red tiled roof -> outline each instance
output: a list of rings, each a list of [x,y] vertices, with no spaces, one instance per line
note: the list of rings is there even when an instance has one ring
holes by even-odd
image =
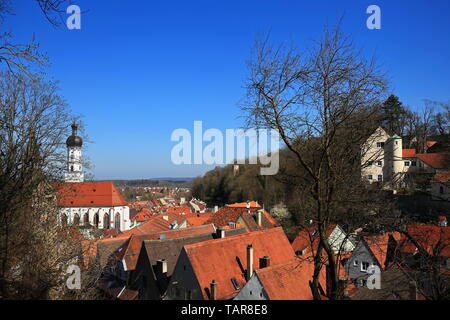
[[[445,183],[450,182],[450,170],[440,170],[434,175],[432,181],[435,182]]]
[[[411,235],[414,240],[430,255],[435,256],[450,257],[450,226],[421,225],[407,225],[407,233]],[[401,251],[405,253],[416,253],[416,246],[408,239],[406,235],[402,235]]]
[[[402,149],[402,157],[405,158],[412,158],[416,157],[416,150],[414,149]]]
[[[429,148],[438,143],[436,142],[438,141],[426,141],[426,147]]]
[[[184,249],[189,259],[199,284],[202,290],[202,294],[205,299],[209,299],[206,289],[210,287],[210,281],[215,280],[218,284],[218,291],[217,298],[221,299],[236,292],[231,280],[234,277],[242,288],[245,284],[244,271],[247,262],[247,245],[252,244],[254,252],[253,255],[254,259],[253,264],[255,270],[259,269],[259,258],[265,256],[269,256],[272,264],[278,264],[291,260],[296,257],[281,227],[252,232],[220,239],[210,240],[195,244],[185,246]]]
[[[143,222],[149,220],[151,217],[152,216],[150,212],[148,211],[141,211],[137,213],[129,220],[140,222]]]
[[[257,276],[270,300],[312,300],[313,298],[309,284],[312,279],[314,271],[314,262],[310,259],[297,258],[280,264],[270,266],[256,271]],[[326,290],[326,277],[325,268],[322,268],[319,278],[319,282],[323,289]]]
[[[197,226],[206,224],[209,219],[211,219],[211,218],[213,214],[212,212],[207,212],[209,213],[193,213],[187,214],[183,216],[186,220],[187,219],[189,225],[193,226]]]
[[[77,183],[60,182],[53,184],[57,192],[58,206],[63,207],[102,207],[125,206],[128,204],[127,203],[121,194],[112,182],[108,181],[103,182],[75,182]]]
[[[444,154],[430,153],[428,154],[416,154],[416,157],[426,164],[436,169],[441,169],[450,168],[450,154]]]
[[[300,251],[307,249],[311,249],[313,245],[318,241],[318,235],[317,224],[315,224],[302,229],[301,229],[292,243],[292,246],[295,252]],[[326,231],[326,237],[328,238],[336,227],[336,224],[330,224]]]
[[[178,206],[176,207],[171,207],[167,208],[167,212],[172,213],[182,214],[186,215],[190,213],[191,213],[191,208],[187,206]]]
[[[171,224],[176,220],[179,225],[186,219],[181,216],[175,213],[160,213],[162,214],[155,215],[151,217],[145,222],[138,226],[129,230],[123,232],[123,235],[141,234],[162,231],[171,230]]]
[[[231,204],[227,204],[226,207],[232,207],[247,208],[248,203],[249,204],[249,207],[252,208],[261,208],[257,201],[250,201],[247,203],[248,202],[237,203]]]
[[[215,212],[212,216],[206,223],[214,223],[218,227],[226,226],[231,222],[235,223],[241,215],[249,214],[250,215],[254,214],[257,210],[257,208],[234,207],[226,207],[228,206],[220,208],[216,213]]]
[[[157,232],[145,234],[135,234],[131,236],[128,246],[124,252],[121,258],[125,260],[127,270],[134,270],[138,259],[142,244],[143,240],[159,240],[162,235],[163,235],[165,239],[169,239],[185,237],[198,235],[203,234],[211,234],[215,232],[215,227],[211,224],[207,225],[199,226],[166,231]]]
[[[389,236],[388,234],[385,234],[381,235],[365,236],[364,238],[369,248],[377,260],[379,264],[382,268],[385,268],[385,265],[388,252]]]

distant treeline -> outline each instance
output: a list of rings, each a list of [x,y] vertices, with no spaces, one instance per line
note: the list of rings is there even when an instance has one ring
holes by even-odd
[[[186,178],[188,179],[182,180],[177,179],[171,180],[158,180],[148,179],[126,180],[112,180],[113,183],[118,187],[124,188],[129,187],[179,187],[183,188],[184,187],[188,188],[192,186],[192,179]]]

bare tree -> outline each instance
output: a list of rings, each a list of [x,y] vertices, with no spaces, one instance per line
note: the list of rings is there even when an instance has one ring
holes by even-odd
[[[39,44],[33,37],[29,43],[16,43],[13,39],[12,32],[5,32],[0,35],[0,64],[4,64],[11,71],[23,73],[30,77],[37,76],[48,63],[48,57],[39,51]],[[60,25],[63,18],[61,14],[66,12],[66,7],[73,2],[69,0],[35,0],[45,17],[52,25],[56,27]],[[3,23],[7,16],[14,13],[13,7],[10,0],[0,0],[0,24]]]
[[[249,63],[250,76],[246,84],[248,98],[241,108],[246,114],[248,127],[266,127],[278,130],[285,145],[294,155],[300,170],[305,171],[306,175],[299,183],[310,196],[309,209],[309,216],[318,226],[318,242],[314,257],[315,268],[311,285],[312,292],[315,299],[321,299],[319,276],[323,266],[323,255],[326,256],[329,272],[330,288],[328,296],[331,299],[340,299],[338,264],[334,253],[326,238],[326,232],[330,222],[340,214],[344,214],[361,199],[355,198],[361,191],[360,166],[360,146],[375,128],[373,121],[374,110],[382,100],[387,84],[374,59],[366,60],[362,57],[351,40],[343,35],[338,24],[331,32],[326,28],[320,40],[309,50],[302,54],[293,46],[282,45],[278,47],[272,46],[266,37],[257,41],[254,48],[254,57]]]
[[[55,297],[51,292],[64,285],[64,277],[68,264],[77,263],[84,252],[81,243],[81,235],[78,230],[71,227],[59,227],[56,220],[58,207],[52,182],[62,177],[65,164],[65,146],[64,141],[68,134],[69,124],[73,119],[65,102],[58,93],[56,84],[7,71],[0,73],[0,297],[6,299],[22,299],[31,298],[35,299]]]

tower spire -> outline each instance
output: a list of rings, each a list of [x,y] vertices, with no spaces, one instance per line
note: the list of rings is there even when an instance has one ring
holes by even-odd
[[[71,126],[72,130],[72,135],[68,137],[66,141],[67,149],[67,171],[65,175],[65,182],[84,182],[84,176],[82,166],[81,156],[82,152],[82,145],[83,143],[82,138],[77,135],[78,125],[74,121]]]

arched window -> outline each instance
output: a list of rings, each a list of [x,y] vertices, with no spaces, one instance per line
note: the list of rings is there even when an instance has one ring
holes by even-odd
[[[66,224],[67,226],[67,221],[68,219],[66,214],[64,213],[62,213],[61,216],[61,225],[65,226]]]
[[[115,229],[116,231],[120,231],[121,229],[121,218],[120,213],[116,213],[115,215],[114,222]]]
[[[88,226],[89,224],[89,214],[86,212],[83,216],[83,224],[84,226]]]
[[[73,166],[70,166],[70,171],[73,171]]]
[[[103,228],[105,229],[109,229],[110,227],[110,221],[109,214],[107,213],[105,213],[103,217]]]
[[[95,213],[94,216],[93,220],[93,224],[95,228],[98,228],[99,221],[99,217],[98,213]]]
[[[76,212],[73,219],[73,225],[75,226],[79,226],[80,222],[80,217]]]

